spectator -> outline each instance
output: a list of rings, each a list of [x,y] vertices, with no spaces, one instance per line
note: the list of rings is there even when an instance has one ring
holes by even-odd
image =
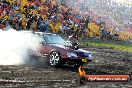
[[[101,35],[101,39],[106,39],[107,37],[107,32],[105,28],[106,27],[102,27],[100,31]]]

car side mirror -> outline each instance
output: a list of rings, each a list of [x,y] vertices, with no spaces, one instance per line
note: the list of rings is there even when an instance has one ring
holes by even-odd
[[[40,43],[43,47],[45,44],[45,42],[43,41]]]

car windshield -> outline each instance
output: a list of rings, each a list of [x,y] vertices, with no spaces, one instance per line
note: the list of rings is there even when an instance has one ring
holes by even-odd
[[[44,37],[46,42],[52,44],[60,44],[64,45],[65,44],[65,40],[60,37],[59,35],[51,34],[45,34]]]

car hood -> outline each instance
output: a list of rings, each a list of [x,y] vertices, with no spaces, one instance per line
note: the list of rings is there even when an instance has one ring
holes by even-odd
[[[81,52],[85,53],[89,53],[89,51],[81,49],[76,49],[78,50],[73,49],[70,47],[64,45],[58,44],[52,44],[52,46],[55,46],[53,47],[64,49],[68,51]]]
[[[89,57],[89,53],[90,54],[92,53],[86,50],[81,49],[77,49],[77,50],[71,48],[64,45],[56,44],[52,44],[52,47],[56,48],[57,50],[65,52],[65,51],[69,52],[73,52],[77,54],[78,56],[85,57]]]
[[[89,51],[81,49],[79,49],[74,51],[79,52],[90,53]]]
[[[71,51],[75,50],[67,46],[59,44],[50,44],[53,46],[57,48],[66,49],[64,50]]]

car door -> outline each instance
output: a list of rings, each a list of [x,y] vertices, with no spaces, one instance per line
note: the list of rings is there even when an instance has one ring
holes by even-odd
[[[41,55],[41,56],[46,57],[48,55],[47,52],[47,45],[44,38],[43,37],[43,42],[42,40],[41,45],[39,51]]]
[[[44,41],[45,39],[45,45],[44,43],[45,49],[44,52],[45,50],[45,55],[49,55],[52,49],[51,45],[48,41],[47,34],[45,34],[44,36],[43,34]]]

